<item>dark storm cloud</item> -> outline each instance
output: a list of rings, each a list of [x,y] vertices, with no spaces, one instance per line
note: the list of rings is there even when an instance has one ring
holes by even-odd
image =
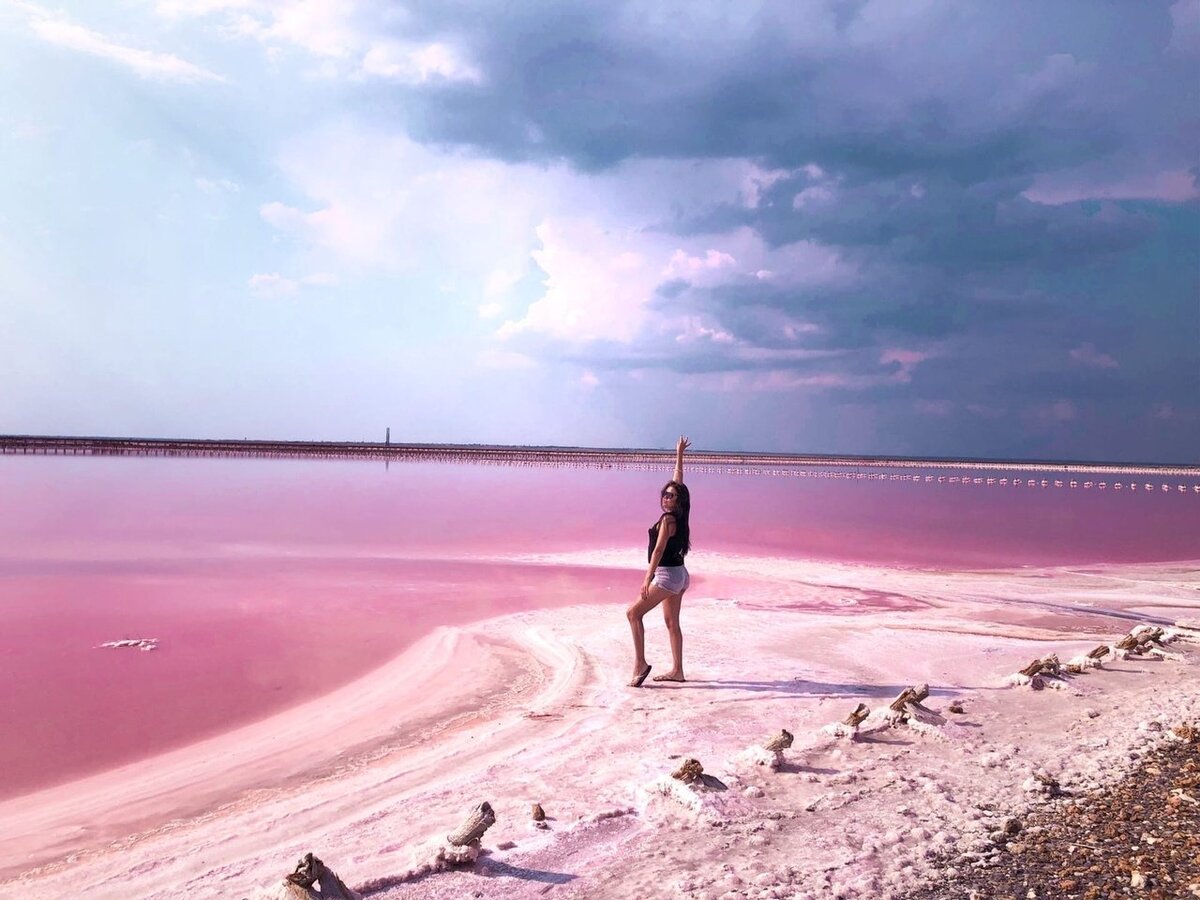
[[[1168,49],[1174,32],[1169,2],[1103,5],[1086,2],[979,4],[812,3],[733,8],[724,4],[472,4],[412,3],[402,25],[408,37],[449,38],[462,45],[488,77],[482,85],[446,84],[397,93],[396,112],[429,140],[474,144],[504,158],[565,158],[582,167],[607,166],[630,156],[747,157],[788,168],[814,161],[868,178],[932,172],[966,183],[1077,165],[1143,139],[1190,165],[1193,145],[1178,132],[1197,93],[1191,59]]]
[[[1200,209],[1194,199],[1200,149],[1200,39],[1185,30],[1184,4],[1063,2],[955,3],[828,2],[761,6],[531,3],[465,7],[431,0],[408,5],[405,34],[454,40],[486,75],[482,83],[381,88],[376,100],[420,140],[462,145],[507,160],[563,160],[580,170],[608,169],[629,158],[744,158],[773,173],[753,205],[710,205],[704,213],[656,223],[657,230],[694,237],[749,227],[774,249],[802,241],[834,250],[856,277],[811,287],[748,278],[712,288],[665,280],[651,302],[664,321],[702,320],[703,334],[655,333],[628,344],[564,349],[539,340],[535,353],[601,369],[662,368],[681,374],[782,371],[824,385],[830,400],[918,410],[946,424],[941,440],[958,428],[1022,452],[1065,450],[1061,426],[1067,423],[1081,447],[1100,439],[1113,457],[1154,446],[1153,439],[1121,443],[1114,420],[1162,430],[1159,456],[1176,459],[1200,453]],[[895,419],[897,440],[918,443],[929,422]]]

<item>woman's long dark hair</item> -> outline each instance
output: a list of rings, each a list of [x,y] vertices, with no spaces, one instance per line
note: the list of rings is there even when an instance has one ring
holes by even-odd
[[[689,524],[690,504],[690,494],[688,488],[682,483],[671,480],[663,486],[662,491],[670,487],[675,487],[677,494],[677,500],[674,514],[676,521],[676,537],[682,542],[682,553],[686,554],[690,549],[690,528]]]

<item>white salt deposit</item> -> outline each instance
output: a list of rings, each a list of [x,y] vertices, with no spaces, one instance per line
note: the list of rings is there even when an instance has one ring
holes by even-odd
[[[139,639],[123,639],[105,642],[101,643],[98,648],[136,648],[143,651],[150,651],[155,650],[159,642],[157,638],[141,638]]]

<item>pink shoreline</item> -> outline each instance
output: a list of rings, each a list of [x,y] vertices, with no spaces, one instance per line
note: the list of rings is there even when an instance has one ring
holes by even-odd
[[[391,662],[360,679],[280,713],[164,753],[0,802],[0,823],[7,822],[5,847],[0,848],[0,880],[113,841],[151,832],[162,824],[231,809],[230,803],[261,802],[265,796],[285,794],[298,784],[329,778],[377,748],[409,746],[418,732],[449,734],[471,720],[470,709],[481,696],[469,681],[487,682],[492,659],[455,629],[441,628],[416,643]],[[445,666],[459,671],[467,682],[455,685],[436,678]],[[493,683],[487,690],[500,697],[505,689]],[[397,721],[406,722],[406,729],[397,733]]]
[[[10,687],[0,699],[0,718],[34,724],[20,740],[0,743],[0,801],[171,751],[257,721],[322,696],[369,674],[441,626],[467,625],[502,613],[575,604],[581,597],[631,593],[629,572],[591,569],[562,570],[551,580],[527,566],[445,561],[384,566],[295,564],[285,575],[273,565],[236,564],[218,579],[188,562],[177,561],[151,577],[170,581],[143,589],[144,573],[112,578],[76,577],[8,579],[7,590],[26,604],[27,614],[9,608],[7,676]],[[440,590],[453,583],[454,602],[413,606],[406,592]],[[159,639],[155,650],[99,649],[105,641],[142,637]],[[544,586],[540,594],[526,588],[537,581]],[[261,608],[248,608],[244,598],[252,598]]]

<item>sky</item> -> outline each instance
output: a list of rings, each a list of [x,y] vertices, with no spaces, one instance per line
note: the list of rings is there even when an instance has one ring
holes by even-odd
[[[709,450],[1200,463],[1200,2],[796,0],[774,3],[493,0],[118,0],[40,4],[0,1],[0,433],[359,440],[426,442],[668,447],[681,431]]]

